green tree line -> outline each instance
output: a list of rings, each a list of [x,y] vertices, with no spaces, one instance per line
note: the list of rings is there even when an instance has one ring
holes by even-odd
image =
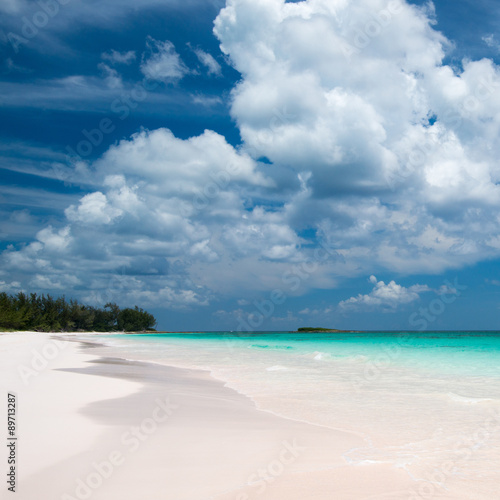
[[[115,303],[108,303],[102,308],[84,305],[73,299],[67,301],[64,297],[54,298],[49,295],[26,294],[22,292],[12,296],[2,291],[0,295],[0,328],[14,330],[55,331],[96,331],[100,332],[115,331],[141,331],[152,330],[157,322],[153,315],[138,307],[121,309]]]

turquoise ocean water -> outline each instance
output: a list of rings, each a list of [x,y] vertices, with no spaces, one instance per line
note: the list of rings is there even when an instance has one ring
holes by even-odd
[[[230,387],[252,398],[258,408],[285,417],[355,433],[365,438],[366,447],[347,451],[344,457],[347,462],[356,465],[377,462],[389,462],[404,469],[422,484],[445,463],[452,462],[451,474],[462,479],[483,477],[485,481],[497,481],[497,466],[500,461],[500,332],[388,332],[303,334],[275,332],[237,333],[227,332],[188,334],[142,335],[112,335],[102,337],[104,343],[116,356],[116,347],[124,358],[206,370]]]

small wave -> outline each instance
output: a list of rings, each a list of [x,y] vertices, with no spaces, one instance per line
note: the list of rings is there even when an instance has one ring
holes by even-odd
[[[277,345],[257,344],[253,344],[248,347],[251,349],[276,349],[280,350],[293,349],[293,347],[292,346],[282,345]]]
[[[279,365],[276,365],[266,368],[266,371],[280,371],[287,370],[287,368],[283,366]]]
[[[330,354],[322,352],[316,351],[314,354],[314,359],[317,360],[321,360],[325,358],[330,357]]]
[[[369,465],[373,464],[377,464],[388,463],[380,460],[377,460],[365,459],[353,465],[358,466]]]
[[[356,355],[352,356],[347,356],[344,358],[346,361],[359,362],[365,362],[369,360],[370,359],[368,356],[364,355]]]
[[[313,351],[315,352],[310,352],[301,356],[301,357],[305,358],[312,359],[319,361],[327,358],[331,358],[331,354],[319,351]]]
[[[479,398],[465,397],[452,393],[448,393],[447,396],[454,401],[457,402],[465,404],[475,404],[488,401],[494,401],[490,398]]]

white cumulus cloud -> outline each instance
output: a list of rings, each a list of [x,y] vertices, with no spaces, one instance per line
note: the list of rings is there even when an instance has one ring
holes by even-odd
[[[115,219],[123,214],[122,210],[111,205],[109,203],[106,195],[101,192],[95,192],[87,195],[82,198],[78,207],[72,205],[65,210],[66,217],[71,221],[75,222],[77,221],[89,224],[108,224],[114,221]]]
[[[497,214],[500,204],[499,130],[500,102],[500,71],[491,60],[464,60],[461,68],[451,67],[442,62],[451,43],[434,28],[434,11],[430,6],[419,7],[400,0],[368,0],[360,3],[317,0],[288,4],[280,0],[230,0],[214,22],[222,49],[243,77],[233,91],[232,114],[239,126],[247,151],[255,157],[266,156],[273,164],[300,174],[308,170],[308,193],[286,206],[298,223],[313,226],[348,259],[403,271],[440,271],[448,267],[457,267],[497,254],[492,234],[500,234]],[[290,185],[282,178],[282,190]]]
[[[352,297],[339,303],[339,307],[344,310],[353,309],[362,309],[379,308],[387,310],[395,310],[399,305],[413,302],[419,299],[421,293],[432,291],[427,285],[416,285],[406,288],[398,284],[393,280],[387,284],[382,281],[377,281],[376,277],[372,275],[369,280],[374,286],[372,291],[368,294],[363,295],[359,293],[356,297]]]

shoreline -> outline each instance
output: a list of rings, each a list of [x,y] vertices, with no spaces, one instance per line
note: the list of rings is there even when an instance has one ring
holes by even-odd
[[[16,391],[20,401],[19,430],[23,445],[20,451],[19,499],[28,500],[39,497],[67,500],[86,498],[93,500],[162,500],[169,498],[180,500],[276,500],[313,498],[318,500],[407,499],[416,485],[405,470],[384,462],[350,465],[345,454],[366,445],[364,439],[346,432],[291,419],[258,409],[251,398],[227,386],[207,371],[174,367],[159,363],[126,360],[118,347],[107,347],[112,354],[104,358],[91,351],[103,344],[85,339],[61,338],[57,335],[36,333],[27,336],[24,332],[3,337],[0,346],[1,369],[6,390]],[[39,357],[39,373],[30,377],[26,385],[19,380],[19,365],[30,366],[34,351],[42,357],[52,353],[43,369]],[[454,491],[440,498],[460,498]],[[57,351],[47,349],[49,345],[60,347]]]
[[[267,408],[261,407],[256,399],[250,394],[233,385],[228,379],[218,375],[213,368],[189,367],[175,365],[165,362],[157,361],[153,361],[149,359],[132,359],[123,357],[117,358],[109,358],[107,355],[99,354],[100,359],[118,359],[124,362],[148,365],[152,365],[179,370],[185,370],[199,373],[222,385],[226,389],[232,391],[249,400],[249,401],[256,411],[265,413],[281,419],[296,423],[303,424],[351,435],[364,441],[365,445],[370,443],[370,438],[363,433],[352,430],[310,421],[279,413]],[[68,339],[68,341],[76,342],[97,348],[101,347],[114,349],[114,348],[96,341],[90,341],[87,339]]]
[[[0,330],[0,335],[21,334],[39,334],[46,335],[67,336],[90,335],[96,336],[103,335],[161,335],[170,334],[174,335],[179,334],[214,334],[229,333],[237,335],[254,334],[314,334],[323,333],[327,334],[335,333],[378,334],[376,333],[397,334],[412,334],[429,335],[435,333],[477,333],[500,334],[500,330],[487,330],[483,329],[477,330],[421,330],[334,330],[322,329],[324,330],[296,331],[282,330],[276,331],[262,330],[238,332],[239,331],[136,331],[132,332],[120,331],[103,332],[95,331],[77,331],[73,332],[51,331],[47,332],[26,330],[27,331],[13,330]]]

